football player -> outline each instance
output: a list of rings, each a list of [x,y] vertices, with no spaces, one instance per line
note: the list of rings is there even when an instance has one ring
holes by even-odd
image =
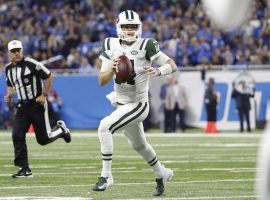
[[[102,86],[110,82],[111,79],[114,78],[114,92],[107,96],[116,108],[110,115],[101,120],[98,130],[98,134],[101,146],[102,162],[103,166],[102,171],[97,183],[91,188],[95,191],[103,191],[114,184],[111,170],[113,151],[113,134],[118,131],[122,130],[128,140],[129,144],[135,149],[153,169],[156,176],[156,181],[157,185],[153,195],[158,196],[162,195],[164,191],[166,182],[172,178],[173,174],[172,170],[164,167],[158,159],[155,151],[147,141],[145,135],[142,121],[147,117],[149,110],[148,96],[149,82],[149,76],[161,76],[170,74],[176,71],[177,67],[172,59],[160,51],[158,42],[150,38],[141,38],[142,28],[142,24],[138,14],[131,10],[127,10],[119,14],[116,25],[118,38],[106,38],[103,43],[100,58],[102,62],[102,66],[99,75],[99,84]],[[129,80],[125,83],[121,83],[115,78],[114,70],[117,70],[118,64],[118,58],[121,54],[128,57],[133,66],[133,73]],[[161,67],[156,68],[152,67],[152,62]]]

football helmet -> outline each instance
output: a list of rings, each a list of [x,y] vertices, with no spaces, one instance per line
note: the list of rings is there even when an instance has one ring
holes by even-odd
[[[131,42],[135,41],[140,38],[141,38],[142,30],[142,24],[139,15],[135,12],[131,10],[128,10],[121,12],[118,16],[116,27],[118,37],[123,40],[126,41]],[[128,29],[129,30],[123,30],[123,25],[137,25],[137,27],[132,30]],[[130,34],[130,33],[134,33],[135,34]]]

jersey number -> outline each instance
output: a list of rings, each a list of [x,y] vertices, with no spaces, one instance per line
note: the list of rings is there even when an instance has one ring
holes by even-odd
[[[135,80],[134,79],[136,76],[136,74],[134,70],[134,60],[130,60],[132,64],[132,72],[131,76],[127,82],[127,84],[134,85],[135,85]],[[122,83],[120,82],[116,79],[115,78],[115,83],[120,84]]]

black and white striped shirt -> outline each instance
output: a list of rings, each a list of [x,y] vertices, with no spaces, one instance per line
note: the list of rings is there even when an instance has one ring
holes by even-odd
[[[13,87],[17,95],[19,101],[20,100],[33,100],[37,97],[41,95],[42,93],[43,86],[42,79],[46,79],[50,76],[51,72],[41,63],[33,59],[26,57],[24,57],[21,62],[20,62],[15,66],[11,63],[7,64],[5,72],[6,72],[6,82],[8,87]]]

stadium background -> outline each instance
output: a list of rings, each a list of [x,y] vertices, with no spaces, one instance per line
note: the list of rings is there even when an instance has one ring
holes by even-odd
[[[256,104],[252,101],[253,127],[256,119],[264,122],[269,116],[267,109],[269,105],[269,34],[269,11],[264,0],[255,1],[253,16],[246,25],[237,31],[225,32],[215,29],[203,11],[199,1],[183,0],[160,1],[148,0],[126,1],[56,0],[50,1],[20,0],[12,1],[0,0],[0,79],[1,119],[8,119],[8,108],[2,101],[5,90],[4,64],[7,60],[7,42],[12,39],[22,39],[26,54],[38,60],[43,61],[53,57],[56,61],[46,65],[57,74],[53,87],[61,97],[63,102],[62,114],[70,127],[77,128],[96,128],[99,120],[113,109],[104,97],[112,88],[112,83],[103,89],[97,85],[97,74],[100,64],[97,58],[102,39],[115,34],[114,20],[118,12],[127,8],[136,10],[142,17],[144,28],[144,37],[154,37],[160,42],[162,50],[175,59],[180,71],[180,80],[187,88],[190,103],[188,120],[203,128],[205,114],[202,101],[205,84],[201,77],[203,69],[207,69],[206,78],[214,76],[217,81],[217,88],[222,100],[219,106],[218,123],[235,129],[233,122],[237,122],[230,96],[232,87],[231,83],[239,73],[247,70],[256,80]],[[104,193],[93,193],[90,188],[100,174],[101,165],[99,151],[100,147],[96,131],[73,131],[73,142],[68,146],[61,140],[45,147],[37,145],[33,134],[27,134],[28,150],[34,175],[33,179],[14,180],[9,176],[16,170],[12,163],[13,155],[13,147],[10,130],[0,130],[0,199],[74,199],[78,200],[91,199],[149,199],[155,186],[153,172],[128,145],[122,134],[114,134],[114,157],[113,172],[116,185]],[[146,133],[147,138],[156,150],[161,161],[175,172],[173,180],[167,184],[166,195],[161,199],[183,199],[187,200],[202,199],[256,199],[260,196],[254,190],[257,167],[257,151],[262,130],[239,134],[235,131],[215,134],[203,134],[201,130],[194,130],[200,133],[174,134],[162,134]],[[160,85],[165,79],[151,79],[152,106],[152,121],[155,126],[162,124],[162,114],[159,110],[160,102],[159,97]]]
[[[239,29],[232,31],[222,31],[212,23],[204,12],[200,1],[185,0],[159,1],[154,0],[144,1],[89,1],[85,0],[69,1],[34,1],[28,0],[26,1],[0,1],[0,29],[2,33],[0,37],[0,66],[8,62],[6,47],[8,42],[12,39],[20,39],[23,43],[25,55],[43,62],[53,57],[55,62],[47,62],[47,66],[57,74],[53,87],[62,99],[63,103],[61,113],[61,117],[66,120],[68,125],[74,129],[94,129],[98,127],[99,121],[113,110],[105,97],[112,89],[112,82],[104,88],[99,87],[97,81],[97,73],[100,67],[98,55],[102,40],[106,37],[112,37],[116,36],[115,25],[115,20],[118,13],[125,8],[133,9],[141,16],[143,23],[143,32],[142,37],[153,37],[160,42],[161,50],[173,58],[179,67],[181,84],[186,87],[190,104],[187,111],[187,124],[193,127],[205,127],[205,110],[203,100],[205,81],[210,76],[216,78],[218,92],[221,98],[218,110],[218,125],[220,130],[225,129],[238,130],[238,119],[235,109],[234,101],[231,101],[232,82],[237,75],[243,71],[248,71],[255,76],[257,89],[255,97],[252,103],[251,120],[253,129],[260,122],[265,122],[269,115],[267,111],[270,93],[269,85],[270,41],[270,15],[265,0],[256,1],[249,22]],[[151,124],[152,128],[162,128],[163,120],[163,115],[160,109],[161,102],[159,96],[160,86],[164,79],[160,81],[152,79],[150,83],[150,93],[152,97]],[[2,100],[5,93],[4,67],[1,67],[0,87],[1,107],[1,121],[8,120],[8,107]],[[206,69],[206,79],[201,79],[201,69]],[[224,79],[224,73],[231,74]],[[197,80],[190,85],[190,80]]]

